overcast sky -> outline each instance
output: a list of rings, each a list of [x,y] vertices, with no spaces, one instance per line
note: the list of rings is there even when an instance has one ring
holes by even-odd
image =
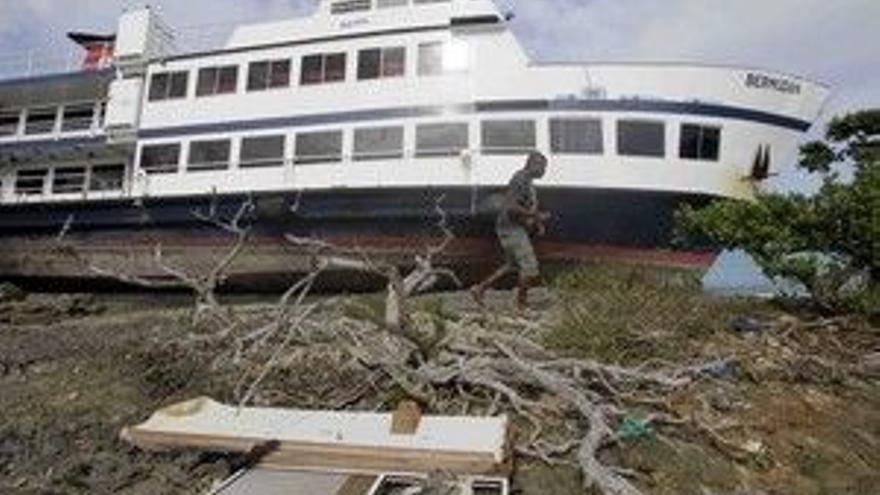
[[[880,105],[880,0],[495,0],[504,8],[510,8],[516,15],[513,26],[528,51],[538,58],[552,60],[678,60],[753,65],[796,73],[831,84],[835,91],[829,113],[859,106]],[[20,51],[24,47],[64,43],[64,33],[71,30],[113,31],[117,15],[125,8],[148,2],[131,0],[0,0],[0,63],[4,54]],[[209,25],[294,16],[309,11],[318,0],[156,0],[149,2],[161,9],[167,22],[173,26]]]

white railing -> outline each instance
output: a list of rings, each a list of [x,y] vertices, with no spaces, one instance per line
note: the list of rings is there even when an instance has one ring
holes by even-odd
[[[256,18],[231,22],[173,27],[159,19],[156,25],[156,31],[151,42],[158,45],[153,52],[171,56],[219,50],[226,47],[235,29],[243,25],[278,20],[270,18]],[[48,46],[11,53],[0,53],[0,81],[91,70],[83,67],[85,50],[71,42],[56,46]],[[105,66],[113,64],[111,59]]]
[[[219,23],[215,24],[198,25],[175,28],[171,28],[170,32],[173,39],[173,47],[172,54],[177,55],[191,53],[195,53],[218,50],[225,48],[235,29],[243,24],[240,23]]]
[[[85,53],[81,48],[74,46],[67,48],[46,48],[29,50],[13,53],[0,54],[0,80],[6,80],[76,72],[81,71]]]

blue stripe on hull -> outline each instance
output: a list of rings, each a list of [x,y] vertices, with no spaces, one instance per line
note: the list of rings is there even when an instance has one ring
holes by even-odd
[[[657,100],[506,100],[478,102],[474,104],[444,105],[386,108],[273,118],[232,121],[227,122],[146,129],[140,131],[139,136],[144,139],[167,138],[207,134],[275,129],[332,124],[342,124],[393,119],[427,117],[442,115],[462,115],[504,112],[562,112],[579,111],[602,112],[637,112],[724,118],[747,121],[804,132],[811,128],[811,123],[797,118],[752,109],[696,102],[681,102]]]
[[[657,100],[598,100],[510,100],[486,101],[469,104],[384,108],[330,113],[232,121],[204,124],[142,129],[138,135],[140,139],[149,139],[183,137],[220,133],[272,130],[322,125],[345,124],[411,118],[499,113],[504,112],[594,112],[651,113],[733,119],[768,125],[805,133],[812,125],[808,121],[753,109],[695,102],[680,102]],[[58,140],[52,139],[6,143],[0,144],[0,151],[13,151],[32,148],[57,149],[100,145],[104,143],[104,138],[62,138]]]
[[[440,188],[435,189],[379,189],[375,190],[307,192],[298,197],[295,192],[254,195],[256,209],[248,219],[259,235],[280,236],[287,232],[302,236],[362,235],[366,236],[437,235],[435,201],[443,196],[442,206],[449,216],[450,226],[458,237],[493,236],[495,205],[500,204],[501,190],[484,189],[475,194],[468,188]],[[702,205],[712,200],[706,195],[644,191],[564,188],[560,189],[539,189],[539,196],[543,207],[555,215],[548,226],[548,240],[636,248],[665,248],[671,246],[675,210],[685,204]],[[145,199],[141,208],[133,200],[64,204],[21,205],[0,207],[0,237],[47,236],[57,234],[72,215],[71,233],[175,231],[203,233],[217,228],[200,222],[192,212],[199,210],[207,213],[212,203],[211,197]],[[247,198],[244,194],[216,197],[216,210],[222,218],[231,218]],[[298,202],[299,208],[293,213],[292,206]]]

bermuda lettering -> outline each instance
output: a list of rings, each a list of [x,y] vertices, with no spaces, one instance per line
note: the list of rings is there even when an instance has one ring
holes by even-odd
[[[748,73],[746,79],[746,86],[751,88],[760,89],[770,89],[784,93],[791,94],[801,94],[801,85],[784,78],[778,78],[756,73]]]

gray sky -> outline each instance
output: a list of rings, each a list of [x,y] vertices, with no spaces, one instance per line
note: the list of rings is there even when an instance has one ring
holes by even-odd
[[[678,60],[753,65],[799,74],[831,84],[836,93],[828,111],[835,112],[859,106],[880,104],[880,0],[495,0],[504,8],[511,8],[517,16],[512,25],[529,52],[540,59],[600,61],[605,60]],[[50,46],[65,42],[64,32],[71,30],[113,31],[116,18],[124,8],[147,3],[143,0],[0,0],[0,56],[31,46]],[[307,12],[317,0],[153,0],[169,24],[175,27],[229,23],[293,16]]]

